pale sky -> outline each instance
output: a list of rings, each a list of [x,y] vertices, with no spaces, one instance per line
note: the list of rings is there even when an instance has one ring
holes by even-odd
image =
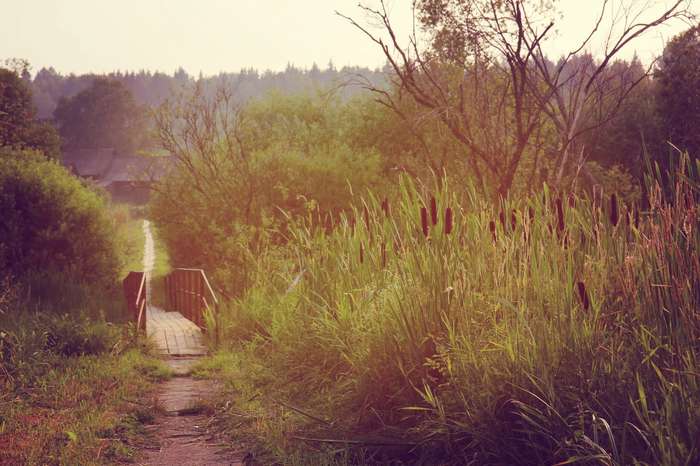
[[[52,66],[61,73],[107,72],[143,69],[171,73],[180,66],[191,74],[202,72],[206,75],[252,67],[261,70],[283,70],[288,63],[307,68],[315,62],[323,69],[331,59],[338,68],[347,65],[381,67],[385,61],[378,47],[333,12],[339,10],[362,21],[364,17],[357,7],[358,0],[8,0],[0,0],[0,59],[15,57],[29,60],[35,72],[42,67]],[[550,39],[548,46],[552,55],[557,56],[574,47],[590,28],[603,0],[560,0],[558,9],[563,16],[556,23],[559,35]],[[629,59],[636,49],[644,59],[659,53],[665,41],[688,26],[677,22],[632,44],[622,56]],[[410,0],[387,0],[391,7],[392,18],[401,32],[408,33],[411,25]],[[643,0],[650,16],[671,0]],[[697,0],[692,8],[698,11]]]

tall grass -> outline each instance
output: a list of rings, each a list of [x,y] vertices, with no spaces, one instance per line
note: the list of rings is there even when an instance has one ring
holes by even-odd
[[[507,200],[496,206],[483,203],[468,189],[455,189],[442,182],[427,190],[404,180],[393,202],[370,197],[331,231],[309,227],[311,222],[299,222],[291,228],[288,248],[260,259],[257,284],[243,298],[222,308],[221,329],[232,350],[242,353],[239,376],[247,377],[263,401],[298,407],[287,414],[297,420],[288,424],[293,443],[331,444],[370,451],[413,462],[471,464],[697,464],[700,460],[699,374],[697,368],[700,297],[700,235],[698,231],[699,166],[682,158],[672,175],[650,170],[646,183],[649,202],[645,208],[623,205],[615,198],[562,197],[549,189],[528,199]]]

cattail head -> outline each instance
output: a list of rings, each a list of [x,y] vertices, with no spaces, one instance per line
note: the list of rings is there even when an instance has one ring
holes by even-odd
[[[610,201],[610,218],[611,224],[616,227],[619,221],[619,216],[617,198],[615,193],[614,192],[611,196]]]
[[[590,307],[590,303],[587,291],[585,285],[586,284],[582,281],[578,281],[580,282],[577,282],[577,287],[578,293],[583,309],[587,311]]]
[[[363,208],[364,219],[366,227],[369,232],[370,229],[370,222],[369,211],[366,205],[364,205]]]
[[[363,244],[364,243],[360,242],[359,255],[359,260],[361,264],[364,262],[364,249]]]
[[[381,246],[381,255],[382,267],[386,267],[387,261],[386,247],[386,243],[382,241]]]
[[[428,215],[427,210],[425,207],[421,207],[420,211],[422,231],[425,237],[428,237],[429,233]]]
[[[444,231],[446,235],[449,235],[452,231],[453,224],[453,220],[452,209],[448,207],[445,210],[445,224]]]
[[[560,197],[558,197],[555,202],[556,203],[557,223],[557,228],[559,232],[563,232],[565,228],[565,222],[562,201]]]
[[[574,208],[576,205],[576,198],[573,192],[570,192],[568,195],[568,204],[570,208]]]
[[[437,203],[435,198],[433,195],[430,200],[430,210],[432,223],[433,225],[437,225],[438,221],[438,216]]]
[[[495,221],[491,220],[489,223],[489,227],[492,237],[492,239],[495,245],[497,239],[496,230],[496,225]]]
[[[512,231],[515,231],[517,224],[517,219],[516,210],[513,210],[511,213],[511,227]]]
[[[384,198],[384,199],[381,204],[381,207],[384,213],[387,218],[390,216],[390,209],[389,202],[387,198]]]
[[[534,220],[535,216],[535,212],[533,207],[529,205],[528,210],[528,214],[529,220],[532,222]]]
[[[502,209],[499,213],[499,219],[501,224],[504,231],[506,231],[506,224],[505,215]]]

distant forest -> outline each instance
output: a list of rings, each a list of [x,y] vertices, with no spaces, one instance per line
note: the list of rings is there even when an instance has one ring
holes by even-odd
[[[337,88],[340,96],[348,97],[360,91],[358,86],[343,86],[361,75],[375,85],[385,82],[385,74],[384,70],[361,67],[344,67],[338,70],[331,62],[322,70],[315,64],[309,69],[298,68],[290,64],[284,71],[260,71],[250,68],[235,72],[223,73],[208,77],[190,75],[181,67],[171,75],[161,72],[142,71],[136,72],[114,72],[107,74],[61,74],[52,67],[40,69],[32,80],[26,73],[23,78],[30,83],[38,119],[51,119],[60,99],[72,97],[88,88],[96,78],[104,77],[119,81],[129,90],[138,104],[154,107],[159,105],[175,91],[185,84],[200,80],[205,83],[205,88],[214,88],[223,81],[234,85],[236,98],[242,101],[261,96],[272,89],[291,94],[318,89],[330,89]]]

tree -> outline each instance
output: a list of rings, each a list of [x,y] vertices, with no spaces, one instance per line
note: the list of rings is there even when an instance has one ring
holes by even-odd
[[[145,109],[136,103],[131,93],[121,82],[112,79],[96,78],[90,87],[70,98],[61,98],[54,113],[61,135],[67,148],[114,148],[122,152],[130,152],[143,145],[145,137],[146,114]]]
[[[578,146],[586,148],[587,160],[596,162],[607,168],[617,164],[641,181],[644,170],[644,152],[654,155],[664,152],[662,145],[664,137],[656,100],[658,83],[647,75],[632,91],[619,108],[615,117],[607,122],[584,134],[577,141]],[[640,74],[644,72],[639,62],[633,60],[630,64],[620,64],[624,66],[637,67]]]
[[[353,198],[378,185],[380,180],[380,160],[375,148],[351,146],[346,137],[352,115],[339,99],[306,95],[293,96],[274,93],[241,106],[234,97],[231,84],[222,81],[214,94],[207,94],[199,82],[194,84],[179,96],[164,103],[154,115],[162,149],[176,160],[173,171],[156,185],[150,211],[175,263],[206,268],[229,293],[241,292],[249,285],[255,257],[269,254],[277,243],[284,242],[289,223],[310,215],[316,227],[329,227],[339,220],[339,214],[349,208]]]
[[[407,47],[403,47],[391,22],[384,0],[380,0],[378,9],[360,5],[362,10],[380,24],[385,36],[372,32],[348,16],[341,15],[379,46],[391,66],[394,89],[400,94],[407,94],[441,121],[464,147],[469,167],[485,194],[498,197],[507,195],[524,158],[536,159],[547,155],[555,169],[546,178],[559,185],[565,173],[573,167],[571,155],[574,143],[579,136],[608,120],[639,81],[624,73],[615,73],[612,65],[616,56],[629,43],[654,27],[688,15],[688,0],[676,0],[660,14],[648,19],[644,6],[635,1],[603,2],[598,19],[583,42],[554,65],[542,50],[542,42],[550,36],[554,26],[550,2],[519,0],[419,0],[414,3],[414,13],[430,40],[427,49],[421,46],[415,29],[409,37]],[[597,60],[580,52],[591,47],[606,14],[614,10],[616,19],[604,35],[604,54]],[[394,97],[385,89],[367,85],[386,106],[397,108]],[[552,127],[557,135],[548,148],[543,137]],[[604,108],[607,114],[590,117]],[[579,151],[579,161],[583,160],[583,151]]]
[[[700,86],[700,23],[672,39],[667,45],[655,74],[658,84],[658,104],[666,136],[671,142],[682,150],[686,150],[694,157],[700,157]]]
[[[60,154],[60,140],[54,127],[47,123],[36,121],[35,117],[36,113],[32,101],[31,91],[27,84],[27,78],[21,78],[20,74],[25,76],[28,74],[26,61],[20,70],[0,69],[0,146],[6,146],[20,148],[32,148],[40,151],[50,158],[58,158]]]
[[[30,90],[17,74],[17,73],[8,69],[0,68],[0,145],[5,146],[14,146],[22,143],[25,135],[29,130],[32,124],[34,116],[34,110],[32,104]]]

